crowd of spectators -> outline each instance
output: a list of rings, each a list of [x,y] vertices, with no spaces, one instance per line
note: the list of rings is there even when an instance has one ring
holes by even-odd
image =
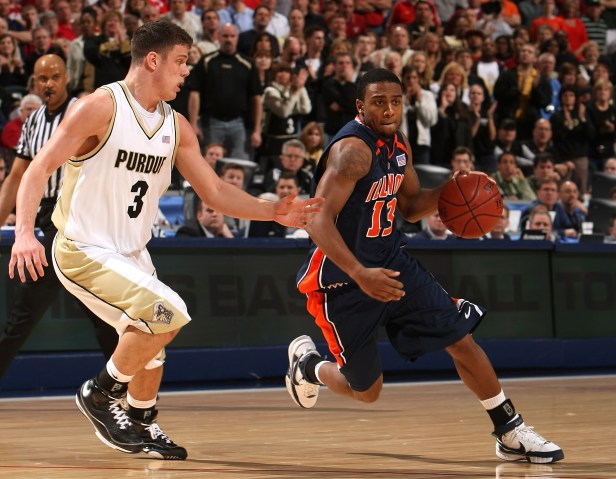
[[[361,74],[380,66],[397,73],[404,89],[404,113],[401,128],[411,143],[414,164],[456,169],[454,158],[467,155],[469,167],[493,176],[509,208],[493,237],[506,239],[532,228],[529,221],[547,210],[550,221],[550,235],[557,240],[578,240],[593,213],[593,179],[616,168],[616,108],[612,101],[616,74],[616,1],[607,0],[220,0],[0,0],[0,122],[3,168],[9,168],[20,125],[36,105],[30,78],[35,60],[49,52],[66,59],[71,95],[87,95],[101,85],[124,78],[130,62],[130,38],[141,23],[160,20],[175,22],[195,39],[187,61],[192,72],[171,105],[188,118],[202,145],[204,156],[215,169],[255,195],[277,195],[282,183],[300,194],[309,193],[310,179],[328,139],[355,116],[355,85]],[[193,203],[193,231],[203,236],[195,217],[213,219],[218,232],[204,236],[251,236],[251,226],[229,218],[222,222],[206,205]],[[404,225],[407,234],[441,238],[418,225]],[[259,235],[285,236],[290,233],[266,226]],[[616,190],[612,189],[597,199],[616,202]],[[191,188],[176,174],[171,188]],[[521,212],[518,222],[509,221],[509,210]]]

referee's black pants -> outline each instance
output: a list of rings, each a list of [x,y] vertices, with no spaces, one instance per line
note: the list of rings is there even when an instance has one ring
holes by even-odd
[[[10,364],[21,348],[35,327],[61,291],[62,286],[57,277],[52,264],[52,244],[57,231],[50,218],[54,205],[47,205],[43,203],[38,218],[38,224],[45,234],[41,242],[44,246],[48,266],[44,268],[45,275],[36,281],[32,280],[26,272],[27,280],[24,284],[18,279],[13,280],[17,283],[14,292],[14,301],[6,324],[0,336],[0,378],[4,375]],[[110,358],[117,345],[118,335],[115,329],[100,319],[79,301],[82,310],[93,324],[97,340],[106,359]]]

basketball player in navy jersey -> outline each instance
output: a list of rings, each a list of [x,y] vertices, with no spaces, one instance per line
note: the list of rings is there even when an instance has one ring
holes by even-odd
[[[443,186],[432,189],[421,188],[413,166],[408,139],[398,130],[402,113],[402,86],[397,76],[385,69],[372,69],[358,81],[356,106],[359,114],[338,132],[324,152],[315,172],[316,195],[325,199],[321,213],[316,215],[306,229],[314,243],[308,258],[298,274],[298,289],[308,297],[307,306],[323,333],[335,362],[323,361],[309,336],[300,336],[289,345],[289,370],[286,377],[287,388],[295,403],[306,409],[315,406],[320,385],[325,385],[336,393],[369,403],[378,399],[383,383],[382,368],[377,346],[378,328],[383,325],[394,348],[405,358],[411,361],[431,351],[445,349],[451,356],[462,380],[480,400],[493,422],[497,457],[509,461],[524,459],[538,463],[554,462],[564,458],[563,450],[527,426],[503,391],[490,361],[471,335],[484,315],[484,309],[466,300],[451,298],[428,272],[404,247],[404,235],[395,230],[394,215],[397,208],[407,221],[414,222],[436,210],[438,198]]]

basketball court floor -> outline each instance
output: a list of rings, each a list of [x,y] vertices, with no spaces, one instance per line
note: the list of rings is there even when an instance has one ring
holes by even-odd
[[[406,478],[421,479],[448,478],[480,479],[491,478],[616,479],[616,376],[591,376],[504,380],[502,384],[528,425],[565,449],[565,460],[552,465],[532,465],[524,462],[504,463],[495,457],[490,421],[478,402],[460,382],[399,383],[385,385],[380,401],[369,405],[356,403],[323,390],[315,409],[303,410],[295,406],[284,388],[202,391],[161,394],[159,424],[172,439],[189,450],[187,461],[158,461],[143,454],[127,455],[108,448],[95,437],[93,427],[78,411],[72,397],[0,399],[0,478],[114,479],[119,478],[176,479],[219,478],[223,479],[282,478]]]

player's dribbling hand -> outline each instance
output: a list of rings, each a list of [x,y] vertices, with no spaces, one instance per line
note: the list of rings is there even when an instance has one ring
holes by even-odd
[[[44,267],[48,266],[43,245],[33,236],[31,238],[21,239],[16,239],[11,252],[11,257],[8,268],[9,270],[9,276],[12,280],[15,275],[15,269],[16,267],[19,278],[22,282],[26,282],[26,275],[25,271],[27,270],[34,282],[40,277],[44,276]]]
[[[452,179],[459,175],[469,175],[467,174],[479,175],[484,176],[488,178],[490,182],[496,184],[496,181],[491,177],[484,172],[475,170],[469,170],[465,168],[461,168],[455,171],[454,171],[452,175]]]
[[[305,228],[309,223],[314,215],[322,210],[321,206],[325,198],[320,197],[303,200],[298,199],[296,192],[277,200],[275,207],[275,215],[274,220],[282,225],[297,228]]]
[[[361,289],[369,296],[381,302],[399,301],[405,294],[402,283],[395,279],[400,273],[396,271],[384,268],[366,268],[362,270],[361,274],[354,278]]]

